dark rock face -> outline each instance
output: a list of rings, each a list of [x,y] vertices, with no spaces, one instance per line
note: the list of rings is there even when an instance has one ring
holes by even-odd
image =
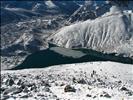
[[[107,92],[103,92],[100,96],[101,97],[111,98],[111,97]]]
[[[93,96],[89,94],[85,95],[88,97],[92,97]]]
[[[76,89],[73,87],[69,85],[67,85],[66,87],[65,85],[64,92],[76,92]]]
[[[123,87],[120,88],[121,91],[129,91],[129,89],[127,89],[127,88],[123,86]]]
[[[14,84],[14,80],[11,78],[9,79],[7,79],[6,83],[8,86],[12,86]]]
[[[14,87],[10,87],[12,88],[6,89],[3,93],[4,95],[8,95],[9,93],[12,94],[17,94],[23,91],[22,90],[21,88]]]
[[[77,81],[79,84],[86,84],[87,82],[86,83],[85,79],[81,79]]]

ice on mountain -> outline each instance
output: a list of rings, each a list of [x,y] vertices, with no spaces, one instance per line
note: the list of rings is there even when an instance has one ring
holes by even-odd
[[[48,6],[46,7],[53,8],[58,7],[50,0],[47,1],[45,1],[45,4]]]
[[[71,25],[69,26],[64,27],[59,30],[48,39],[53,42],[53,43],[63,47],[70,48],[80,47],[81,48],[88,48],[93,49],[99,51],[109,52],[112,53],[115,51],[117,52],[115,53],[122,53],[118,51],[115,50],[120,47],[122,52],[125,48],[124,45],[129,46],[126,48],[130,48],[133,49],[131,45],[133,40],[132,41],[133,33],[132,35],[133,31],[133,13],[129,13],[127,12],[125,13],[121,11],[119,7],[113,6],[112,6],[110,10],[110,12],[108,12],[102,16],[93,20],[88,20],[83,22],[79,22]],[[129,53],[126,54],[131,56],[129,57],[131,57],[133,53],[132,54],[131,50],[125,50]]]

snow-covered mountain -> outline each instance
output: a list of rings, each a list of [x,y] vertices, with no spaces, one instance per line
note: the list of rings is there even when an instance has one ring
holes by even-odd
[[[113,4],[114,5],[119,6],[123,9],[129,10],[133,10],[133,6],[132,8],[133,4],[132,6],[133,2],[131,1],[121,1],[115,0],[117,1],[111,0],[113,1],[109,0],[105,0],[101,1],[95,0],[87,0],[89,1],[85,1],[84,4],[85,5],[83,5],[72,14],[69,18],[66,23],[66,25],[70,25],[71,23],[75,23],[79,21],[84,21],[88,19],[95,19],[101,16],[107,12],[109,12],[109,11]]]
[[[2,71],[1,74],[1,99],[4,100],[12,99],[13,100],[17,99],[22,100],[43,100],[41,99],[48,100],[100,100],[132,100],[133,98],[133,78],[132,65],[112,62],[87,62],[89,63],[76,64],[72,64],[53,66],[43,69],[28,69],[11,71]]]
[[[90,1],[86,1],[85,0],[84,5],[80,6],[80,8],[78,9],[71,15],[66,23],[66,26],[68,23],[68,25],[72,23],[80,21],[84,21],[88,19],[94,19],[100,16],[108,11],[109,11],[109,9],[111,6],[112,5],[108,3],[110,2],[102,1],[97,1],[93,0],[95,1],[88,0]]]
[[[53,1],[49,0],[43,1],[44,0],[36,1],[37,0],[33,1],[19,1],[16,0],[12,1],[1,1],[1,8],[2,12],[1,14],[1,18],[5,20],[1,20],[1,24],[4,25],[9,23],[18,22],[22,20],[30,19],[32,18],[36,18],[40,16],[41,17],[45,16],[46,17],[48,15],[56,15],[60,14],[64,15],[68,15],[68,16],[72,14],[75,10],[79,8],[79,6],[80,2],[72,1]],[[11,17],[8,17],[9,16]]]
[[[78,22],[69,26],[64,27],[59,30],[48,39],[53,43],[63,47],[70,48],[87,48],[103,52],[110,53],[115,53],[124,55],[132,58],[133,56],[133,10],[129,9],[130,10],[124,9],[125,8],[117,5],[112,5],[109,10],[109,11],[105,13],[99,17],[95,18],[95,19]]]

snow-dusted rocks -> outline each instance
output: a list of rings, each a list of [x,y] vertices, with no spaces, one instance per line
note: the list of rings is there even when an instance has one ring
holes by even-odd
[[[116,63],[112,62],[87,62],[89,63],[63,65],[53,66],[43,69],[28,69],[13,71],[2,71],[1,80],[2,84],[1,89],[2,95],[1,93],[2,100],[9,99],[30,100],[30,99],[35,100],[41,99],[52,100],[69,100],[67,99],[74,100],[98,100],[96,99],[103,100],[132,100],[133,98],[133,78],[132,65]]]
[[[95,19],[96,20],[88,20],[83,22],[79,22],[75,24],[68,26],[64,27],[56,32],[56,34],[53,34],[50,38],[49,40],[58,45],[61,46],[68,48],[81,47],[89,48],[94,50],[107,52],[110,53],[114,52],[119,54],[120,53],[125,55],[131,57],[133,56],[133,46],[132,48],[133,40],[133,13],[131,12],[123,12],[120,8],[116,6],[112,6],[110,9],[110,12],[108,12],[100,17]],[[129,50],[126,49],[130,48],[129,49]]]
[[[90,1],[86,1],[85,0],[84,5],[80,6],[79,9],[76,10],[69,18],[66,23],[66,25],[71,25],[69,24],[75,23],[80,21],[84,21],[90,19],[95,19],[99,17],[109,11],[109,10],[111,6],[111,4],[107,3],[105,2],[107,1],[102,1],[88,0]]]

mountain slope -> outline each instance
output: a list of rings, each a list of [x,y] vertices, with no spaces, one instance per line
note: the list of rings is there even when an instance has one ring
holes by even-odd
[[[59,30],[49,38],[50,42],[51,42],[60,46],[62,46],[68,48],[89,48],[94,50],[106,52],[111,53],[115,52],[119,54],[119,53],[124,54],[127,56],[132,57],[133,55],[133,15],[132,11],[123,11],[120,7],[116,6],[113,6],[109,9],[111,10],[100,17],[99,17],[93,20],[89,20],[82,22],[77,23],[69,26],[63,27],[63,28]],[[118,49],[119,47],[120,49],[120,50]],[[119,52],[122,51],[124,52]],[[126,50],[127,49],[129,50]]]

